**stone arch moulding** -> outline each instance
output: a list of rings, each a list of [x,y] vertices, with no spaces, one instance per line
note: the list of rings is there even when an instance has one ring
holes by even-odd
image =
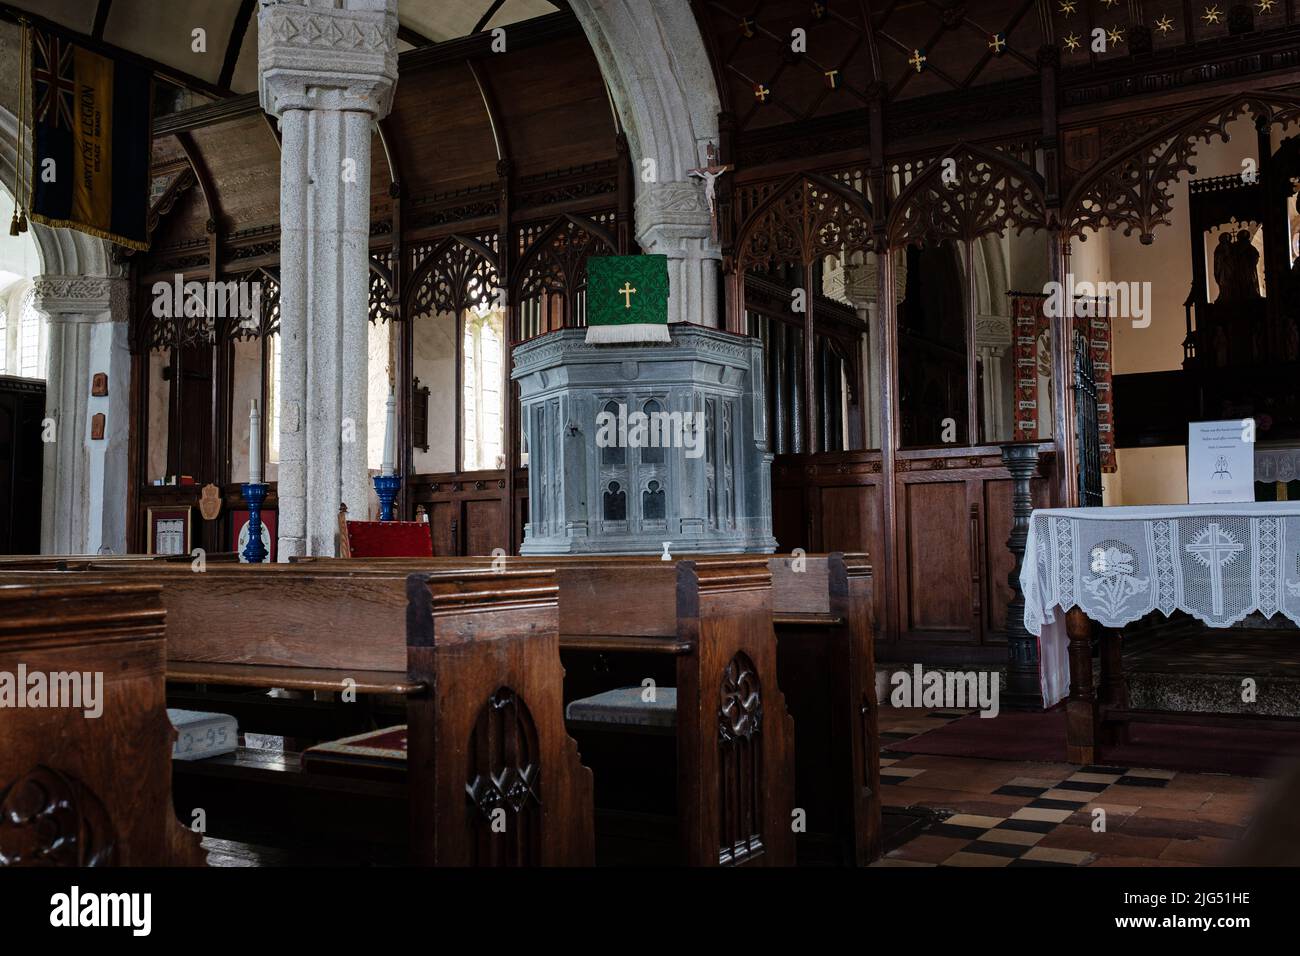
[[[413,317],[427,312],[460,314],[481,299],[475,293],[481,288],[490,294],[501,285],[498,273],[498,258],[491,249],[472,238],[456,234],[439,241],[418,265],[408,281],[403,298],[402,317]]]
[[[750,266],[782,261],[808,265],[822,256],[838,253],[844,249],[866,252],[872,248],[872,209],[866,198],[843,184],[820,174],[800,173],[791,177],[758,205],[739,231],[735,249],[735,272],[742,275]]]
[[[720,102],[706,45],[688,0],[572,0],[571,5],[592,47],[628,137],[634,165],[646,158],[655,159],[658,183],[687,181],[691,169],[701,165],[706,143],[717,140]]]
[[[1193,157],[1198,148],[1216,138],[1228,142],[1227,126],[1248,112],[1259,123],[1275,124],[1300,120],[1300,92],[1266,91],[1225,97],[1189,117],[1180,117],[1140,138],[1136,144],[1101,162],[1074,186],[1063,205],[1063,222],[1067,237],[1085,240],[1085,229],[1121,228],[1126,236],[1136,231],[1143,245],[1153,242],[1156,225],[1168,225],[1174,197],[1169,189],[1182,173],[1196,173]]]
[[[886,233],[891,248],[935,240],[975,240],[982,236],[1012,228],[1018,230],[1046,228],[1048,222],[1042,180],[1037,172],[1006,154],[969,143],[958,143],[926,166],[901,192],[890,213]],[[950,183],[944,180],[945,170],[951,170],[957,178]]]

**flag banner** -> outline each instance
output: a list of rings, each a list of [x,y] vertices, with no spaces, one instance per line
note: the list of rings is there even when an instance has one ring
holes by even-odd
[[[31,177],[31,219],[49,226],[70,228],[138,250],[148,249],[147,221],[151,146],[151,77],[148,69],[105,57],[53,33],[32,28],[32,99],[33,157]]]
[[[590,344],[663,343],[670,341],[667,308],[669,288],[667,257],[663,255],[593,257],[589,259],[586,297],[587,331],[586,342]]]

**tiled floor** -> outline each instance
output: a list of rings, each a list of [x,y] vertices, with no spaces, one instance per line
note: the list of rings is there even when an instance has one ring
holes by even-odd
[[[939,817],[875,864],[879,866],[1199,866],[1226,862],[1248,823],[1264,779],[1130,767],[1092,766],[882,752],[881,770],[885,808],[924,808],[939,812]],[[880,723],[882,745],[906,739],[963,716],[968,712],[882,709]]]

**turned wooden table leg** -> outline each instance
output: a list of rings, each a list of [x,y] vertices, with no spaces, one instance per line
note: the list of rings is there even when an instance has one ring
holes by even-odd
[[[1121,634],[1119,630],[1109,629],[1103,631],[1101,645],[1100,704],[1107,709],[1128,710],[1127,688],[1124,678]],[[1103,720],[1100,727],[1102,742],[1109,746],[1128,743],[1128,720],[1107,721]]]
[[[1096,762],[1096,745],[1098,721],[1097,699],[1094,691],[1091,649],[1092,622],[1081,609],[1075,607],[1067,613],[1066,624],[1069,641],[1068,648],[1071,682],[1070,693],[1066,706],[1067,728],[1067,762],[1085,765]]]

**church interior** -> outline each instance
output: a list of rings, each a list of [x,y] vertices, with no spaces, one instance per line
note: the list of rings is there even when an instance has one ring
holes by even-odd
[[[601,866],[960,868],[1250,867],[1300,865],[1300,642],[1300,4],[1273,0],[5,0],[0,23],[0,867]]]

